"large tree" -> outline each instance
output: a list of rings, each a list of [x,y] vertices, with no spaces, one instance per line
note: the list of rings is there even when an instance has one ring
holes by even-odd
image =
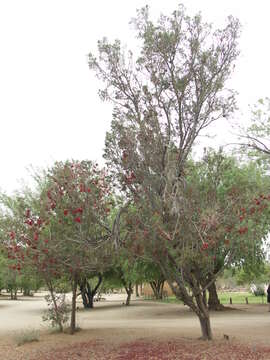
[[[230,115],[236,106],[233,92],[225,88],[226,81],[230,77],[238,54],[237,43],[239,32],[239,22],[230,16],[225,28],[213,31],[210,25],[203,22],[200,14],[193,17],[186,16],[184,7],[180,6],[171,16],[161,16],[156,24],[150,20],[148,7],[142,8],[132,22],[136,29],[138,39],[141,43],[141,50],[138,57],[134,58],[131,51],[126,53],[118,40],[111,44],[105,38],[98,43],[99,58],[90,53],[89,65],[105,85],[100,91],[101,99],[112,101],[114,105],[112,127],[106,138],[105,157],[112,172],[125,193],[140,209],[140,215],[144,215],[138,227],[147,233],[149,255],[159,266],[177,296],[182,299],[199,317],[203,338],[211,339],[212,335],[207,308],[203,301],[201,284],[194,280],[194,270],[186,261],[185,253],[193,254],[193,243],[190,236],[184,238],[181,229],[183,201],[183,192],[185,188],[185,164],[195,140],[202,130],[206,128],[213,122]],[[168,252],[165,240],[173,245]],[[190,285],[192,296],[187,292],[186,283]],[[179,244],[185,244],[184,249],[179,249]],[[179,250],[183,256],[179,257]]]

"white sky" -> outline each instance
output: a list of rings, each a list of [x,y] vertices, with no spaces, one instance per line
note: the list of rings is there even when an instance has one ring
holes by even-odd
[[[87,0],[0,0],[0,122],[1,126],[0,149],[0,188],[9,192],[19,187],[17,179],[29,177],[25,169],[31,164],[42,167],[52,164],[54,160],[64,160],[68,158],[101,160],[104,143],[105,133],[109,129],[111,118],[111,106],[101,103],[97,95],[98,84],[87,65],[87,54],[96,49],[97,40],[106,35],[110,39],[119,38],[132,48],[132,31],[128,23],[131,17],[135,16],[135,10],[148,3],[153,13],[157,15],[161,11],[169,14],[176,8],[179,1],[171,0],[151,0],[147,1],[135,0],[93,1]],[[230,86],[239,92],[239,105],[242,112],[259,98],[270,95],[270,77],[269,22],[270,4],[269,0],[260,0],[256,2],[249,0],[183,0],[189,14],[202,10],[204,20],[212,22],[218,27],[230,13],[239,18],[243,27],[240,42],[241,54]],[[229,141],[221,135],[217,141]]]

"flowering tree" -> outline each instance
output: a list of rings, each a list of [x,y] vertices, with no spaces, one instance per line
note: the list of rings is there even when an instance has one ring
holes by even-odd
[[[185,165],[193,144],[199,133],[213,122],[223,117],[228,117],[234,109],[235,105],[233,92],[225,89],[226,80],[230,77],[238,53],[237,42],[239,31],[239,22],[229,17],[227,26],[223,29],[213,32],[208,24],[203,23],[200,14],[192,18],[185,14],[182,6],[169,17],[162,15],[156,25],[149,18],[148,7],[141,9],[133,22],[142,45],[139,57],[135,59],[130,51],[126,57],[118,40],[111,44],[105,39],[98,43],[99,57],[89,54],[89,66],[105,84],[99,93],[104,100],[111,100],[114,105],[112,127],[106,138],[105,158],[121,189],[133,202],[138,209],[137,224],[133,239],[147,239],[148,255],[160,268],[176,294],[195,311],[199,318],[204,338],[212,339],[208,312],[203,302],[201,286],[194,277],[194,271],[189,258],[200,259],[200,247],[194,245],[191,234],[182,232],[181,226],[191,212],[188,200],[185,217],[183,208],[185,193]],[[186,282],[191,285],[193,297],[190,296],[186,288]]]
[[[105,172],[99,169],[97,165],[89,161],[68,161],[56,163],[46,174],[38,200],[39,206],[37,211],[27,208],[24,213],[23,219],[14,216],[19,227],[12,226],[9,234],[8,249],[9,255],[15,262],[14,269],[20,270],[22,263],[26,258],[44,277],[49,290],[53,290],[51,280],[68,273],[72,286],[71,334],[75,332],[76,297],[79,278],[84,272],[96,272],[103,267],[110,254],[107,246],[110,235],[110,229],[107,223],[107,219],[111,204],[110,195],[110,189]]]

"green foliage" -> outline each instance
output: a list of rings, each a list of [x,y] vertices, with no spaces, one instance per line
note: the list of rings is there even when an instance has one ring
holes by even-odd
[[[26,329],[28,330],[23,330],[16,334],[14,338],[15,341],[17,346],[20,346],[26,343],[36,342],[40,340],[39,339],[40,335],[38,330],[32,329]]]
[[[256,289],[254,289],[253,294],[256,296],[265,296],[265,294],[264,287],[259,285],[256,285]]]
[[[66,294],[67,293],[71,291],[71,287],[70,280],[67,276],[62,276],[62,277],[53,281],[53,287],[56,293]]]
[[[257,100],[259,101],[251,107],[251,120],[249,126],[241,130],[242,135],[240,137],[243,152],[253,159],[255,159],[259,165],[265,168],[266,173],[269,169],[270,149],[270,98],[266,97],[266,98]]]
[[[69,305],[66,303],[65,298],[65,294],[62,294],[54,295],[57,306],[55,306],[55,304],[52,298],[49,294],[45,296],[45,299],[47,303],[48,309],[45,311],[43,317],[42,315],[42,320],[45,322],[49,322],[50,326],[53,328],[59,327],[60,322],[63,326],[69,321],[69,319],[71,310]]]

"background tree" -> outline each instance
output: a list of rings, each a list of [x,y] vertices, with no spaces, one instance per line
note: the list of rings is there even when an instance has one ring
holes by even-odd
[[[256,270],[264,261],[263,242],[268,233],[269,229],[268,210],[266,212],[265,195],[261,198],[264,193],[268,193],[269,187],[269,179],[258,165],[254,163],[243,164],[239,164],[235,158],[226,155],[220,151],[216,153],[208,149],[202,161],[194,163],[190,162],[188,180],[188,184],[197,189],[199,200],[198,208],[201,208],[202,223],[199,228],[207,228],[207,223],[212,212],[213,217],[215,211],[220,213],[221,221],[214,217],[212,221],[219,221],[219,230],[206,241],[209,247],[213,247],[212,255],[214,260],[214,269],[213,273],[207,276],[207,282],[211,282],[211,277],[215,277],[218,272],[226,266],[243,267]],[[208,288],[209,294],[208,304],[210,309],[218,310],[223,307],[219,302],[214,281]],[[232,231],[235,226],[238,226],[238,231]]]
[[[176,295],[183,300],[199,317],[203,338],[211,339],[212,335],[208,312],[202,298],[202,288],[193,282],[193,266],[187,266],[186,256],[178,257],[178,250],[171,246],[168,252],[167,243],[182,244],[189,244],[187,249],[181,250],[181,254],[193,253],[192,238],[183,239],[179,220],[183,219],[182,199],[185,180],[185,164],[195,140],[201,131],[220,118],[230,116],[235,106],[233,91],[224,89],[226,81],[231,75],[235,60],[238,54],[237,43],[239,32],[239,22],[230,16],[226,28],[213,32],[210,25],[203,23],[200,15],[191,18],[185,14],[185,9],[181,6],[169,17],[162,15],[156,25],[149,18],[148,7],[142,8],[132,22],[137,30],[137,36],[142,45],[138,59],[133,58],[132,52],[124,53],[118,40],[111,44],[105,38],[98,43],[99,57],[89,54],[89,65],[104,84],[104,88],[100,91],[101,99],[113,101],[114,106],[111,132],[107,134],[106,141],[105,155],[108,165],[126,196],[131,198],[140,211],[138,227],[147,232],[148,253],[154,263],[158,264]],[[190,296],[186,288],[187,279],[194,295]],[[199,255],[196,250],[195,257]]]
[[[240,136],[241,142],[240,144],[244,150],[248,152],[249,156],[256,157],[261,160],[269,162],[270,150],[270,99],[266,97],[265,99],[260,99],[251,109],[251,122],[249,126],[241,129],[241,134]]]

